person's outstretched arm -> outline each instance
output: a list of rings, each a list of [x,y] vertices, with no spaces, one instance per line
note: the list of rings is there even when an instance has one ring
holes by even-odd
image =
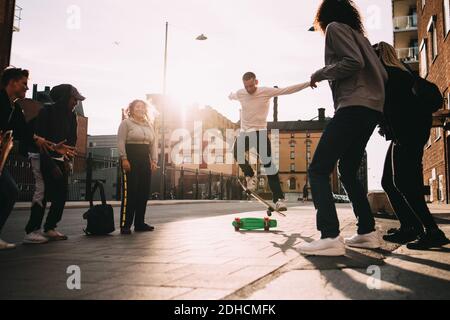
[[[345,26],[337,23],[332,23],[327,27],[326,34],[326,46],[333,49],[332,50],[337,54],[340,59],[338,62],[327,66],[319,70],[312,75],[311,82],[314,83],[326,80],[330,80],[332,81],[347,78],[358,72],[365,67],[364,59],[360,50],[354,38],[352,33],[347,30]]]
[[[234,100],[238,101],[239,99],[238,100],[238,96],[237,92],[235,93],[231,93],[228,98],[230,99],[228,100]]]
[[[299,84],[283,88],[265,88],[265,92],[266,91],[268,96],[272,97],[276,97],[284,95],[289,95],[295,93],[296,93],[310,87],[310,82],[307,82]]]

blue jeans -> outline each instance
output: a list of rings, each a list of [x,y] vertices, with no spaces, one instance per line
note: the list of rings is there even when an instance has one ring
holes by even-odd
[[[375,231],[375,221],[364,189],[357,176],[358,171],[361,165],[366,146],[379,120],[381,113],[362,106],[352,106],[338,110],[324,131],[314,155],[314,157],[309,169],[309,177],[314,204],[317,210],[317,227],[322,234],[322,238],[335,238],[340,234],[338,217],[332,194],[330,182],[330,176],[339,161],[338,167],[340,179],[353,205],[353,209],[358,221],[358,234],[366,234]]]
[[[0,234],[13,208],[15,203],[17,199],[19,190],[14,180],[7,170],[4,169],[0,178]]]

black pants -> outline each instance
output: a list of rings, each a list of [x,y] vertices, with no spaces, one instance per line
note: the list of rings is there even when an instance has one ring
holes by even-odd
[[[388,196],[397,217],[401,224],[401,229],[413,229],[419,233],[423,233],[424,226],[427,230],[433,230],[438,228],[426,204],[424,194],[423,169],[422,163],[423,153],[423,144],[420,138],[416,144],[404,144],[400,145],[392,143],[388,150],[385,163],[382,181],[382,185]]]
[[[131,165],[131,170],[128,174],[123,171],[122,184],[122,194],[121,217],[121,228],[131,228],[134,221],[134,226],[138,228],[143,226],[145,223],[145,215],[150,191],[151,181],[151,171],[149,153],[149,145],[139,145],[127,144],[126,148],[128,160]]]
[[[281,187],[278,169],[274,170],[272,166],[272,155],[271,144],[267,130],[262,130],[248,133],[241,133],[236,139],[234,147],[234,157],[236,161],[238,161],[240,167],[246,177],[254,177],[255,173],[251,166],[247,155],[251,147],[256,147],[259,158],[266,169],[270,171],[267,175],[270,188],[273,194],[273,201],[275,204],[278,200],[286,198],[285,197]],[[238,155],[239,150],[238,146],[243,145],[245,154],[240,156]],[[252,141],[257,145],[255,146],[249,142]]]
[[[7,170],[3,168],[3,172],[0,178],[0,234],[13,208],[15,203],[18,197],[18,193],[19,191],[17,186],[14,180]]]
[[[51,204],[44,227],[44,232],[48,232],[49,230],[53,230],[57,228],[57,224],[61,221],[65,206],[68,190],[68,169],[63,161],[53,161],[61,171],[62,176],[58,178],[54,177],[49,167],[41,167],[45,186],[45,199],[42,207],[37,204],[33,204],[31,211],[30,218],[26,227],[26,232],[29,233],[41,229],[42,224],[45,213],[45,208],[46,200],[52,203]]]
[[[362,106],[353,106],[338,110],[334,117],[325,129],[315,152],[314,157],[309,169],[309,177],[314,204],[317,210],[317,225],[322,234],[322,238],[334,238],[340,235],[339,222],[330,184],[330,176],[339,161],[338,167],[341,181],[353,205],[353,209],[358,221],[358,234],[365,234],[375,231],[375,221],[365,192],[362,185],[357,176],[358,171],[361,165],[366,146],[378,122],[381,113]]]

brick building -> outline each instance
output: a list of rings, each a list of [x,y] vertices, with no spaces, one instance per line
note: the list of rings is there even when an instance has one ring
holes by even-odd
[[[431,136],[425,148],[424,159],[424,182],[430,186],[430,192],[429,201],[437,203],[449,203],[449,193],[450,189],[449,172],[449,134],[448,117],[439,117],[438,114],[448,114],[449,110],[450,82],[450,0],[417,0],[417,7],[418,32],[419,48],[419,56],[420,66],[419,71],[421,76],[437,84],[445,97],[445,103],[440,111],[435,116],[434,126],[431,132]]]

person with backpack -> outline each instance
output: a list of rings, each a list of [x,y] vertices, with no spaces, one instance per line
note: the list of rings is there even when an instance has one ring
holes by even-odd
[[[308,171],[313,200],[317,211],[317,221],[318,229],[321,233],[321,240],[303,244],[298,248],[303,255],[340,256],[345,255],[345,245],[353,247],[374,249],[381,247],[381,238],[376,229],[375,220],[365,192],[357,173],[362,162],[366,146],[382,115],[385,95],[384,88],[387,77],[386,72],[366,37],[360,14],[352,0],[323,0],[317,12],[315,21],[316,29],[325,33],[325,58],[326,66],[311,75],[311,87],[316,88],[318,82],[328,80],[331,86],[336,112],[333,118],[325,128]],[[340,235],[339,221],[330,183],[330,177],[337,163],[341,180],[353,205],[353,210],[358,220],[357,234],[344,240]]]
[[[123,120],[118,131],[118,148],[121,161],[122,173],[122,199],[120,219],[121,235],[130,235],[133,223],[135,232],[149,232],[154,231],[155,227],[145,223],[145,214],[150,193],[151,179],[151,173],[157,169],[158,157],[157,151],[158,149],[157,134],[149,117],[147,104],[141,100],[135,100],[130,104],[126,113],[126,119]]]
[[[39,157],[39,164],[35,162],[34,167],[35,175],[39,173],[36,166],[39,165],[41,174],[44,182],[45,195],[42,199],[42,203],[38,203],[32,208],[29,220],[26,229],[27,235],[24,240],[25,243],[33,243],[45,242],[43,236],[50,241],[55,241],[68,240],[67,236],[56,230],[57,224],[61,221],[65,206],[68,190],[69,160],[75,155],[72,151],[62,155],[56,152],[40,152]],[[86,100],[73,85],[67,84],[63,84],[54,87],[50,92],[50,96],[55,104],[42,108],[36,120],[35,129],[37,134],[51,141],[63,141],[69,146],[73,148],[76,146],[77,138],[77,121],[74,110],[80,101]],[[41,237],[39,231],[41,229],[43,220],[45,213],[45,200],[51,201],[51,205],[44,226],[44,232]]]
[[[391,143],[387,153],[382,180],[382,185],[387,194],[396,215],[401,225],[399,229],[393,230],[382,238],[386,241],[401,244],[407,244],[408,249],[427,249],[444,245],[449,242],[444,233],[440,230],[435,222],[425,201],[424,193],[423,170],[422,162],[424,146],[429,138],[432,125],[432,114],[437,105],[427,105],[426,99],[418,93],[418,77],[398,60],[395,49],[387,43],[381,42],[373,47],[384,65],[388,74],[388,81],[386,85],[386,100],[384,110],[384,120],[381,126],[381,132]]]

